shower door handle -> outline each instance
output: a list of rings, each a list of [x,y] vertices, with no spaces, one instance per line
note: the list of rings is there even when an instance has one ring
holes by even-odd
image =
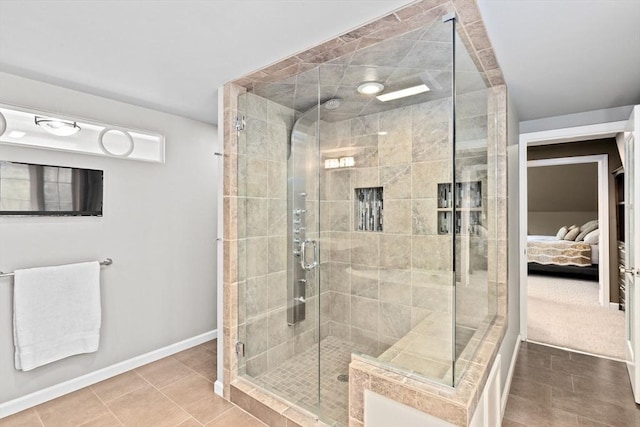
[[[301,247],[300,264],[303,269],[309,271],[313,269],[318,265],[317,258],[317,244],[315,240],[307,239],[303,241]],[[313,259],[311,263],[306,264],[306,248],[309,243],[313,246]]]

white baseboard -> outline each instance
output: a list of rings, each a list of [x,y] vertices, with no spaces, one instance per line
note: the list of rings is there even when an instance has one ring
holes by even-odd
[[[506,381],[504,390],[501,399],[501,415],[504,416],[510,390],[511,384],[513,377],[517,359],[521,342],[521,335],[518,335],[515,346],[514,345],[514,350],[510,364],[508,374]]]
[[[224,397],[224,386],[222,381],[216,380],[214,384],[214,390],[215,394],[219,395],[220,397]]]
[[[610,302],[609,309],[614,310],[619,310],[619,303]]]
[[[118,363],[78,377],[0,404],[0,419],[48,401],[123,373],[198,345],[217,338],[217,329],[202,334]]]

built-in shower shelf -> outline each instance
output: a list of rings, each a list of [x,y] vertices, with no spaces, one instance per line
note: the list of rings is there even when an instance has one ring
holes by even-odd
[[[452,191],[452,183],[439,183],[437,189],[438,192],[437,197],[437,230],[438,234],[443,235],[451,234],[453,230],[458,235],[462,234],[472,236],[479,235],[482,224],[482,186],[480,181],[474,181],[470,182],[457,182],[455,185],[455,195]],[[455,203],[455,209],[452,207]]]
[[[355,211],[356,215],[355,220],[355,231],[366,231],[383,232],[383,187],[372,187],[370,188],[355,188]]]

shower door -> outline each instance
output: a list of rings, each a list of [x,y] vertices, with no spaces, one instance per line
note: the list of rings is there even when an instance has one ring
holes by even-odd
[[[294,109],[252,93],[240,94],[238,101],[238,228],[239,241],[238,260],[239,265],[238,292],[238,340],[243,351],[238,360],[238,372],[264,388],[315,414],[319,412],[319,358],[320,256],[317,120],[317,84],[312,83],[300,88],[298,94],[308,90],[306,113],[300,113],[301,107]]]

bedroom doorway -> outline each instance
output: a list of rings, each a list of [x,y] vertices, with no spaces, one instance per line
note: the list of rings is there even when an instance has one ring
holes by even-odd
[[[612,251],[609,235],[611,228],[609,219],[611,203],[609,199],[610,175],[609,167],[620,161],[617,152],[614,157],[606,154],[576,155],[581,151],[585,153],[589,144],[607,144],[617,150],[614,137],[623,127],[623,123],[610,124],[521,135],[520,160],[520,184],[521,262],[520,266],[521,332],[522,339],[616,359],[624,359],[624,313],[617,310],[618,306],[610,303],[610,265],[617,264],[615,257],[610,264],[609,256]],[[544,176],[547,192],[559,191],[559,180],[550,178],[552,168],[566,168],[566,178],[576,189],[575,193],[580,193],[578,175],[586,175],[587,169],[598,174],[590,179],[591,191],[597,191],[597,196],[592,196],[589,206],[578,207],[571,213],[567,207],[563,212],[555,212],[547,207],[538,208],[529,220],[528,198],[528,174]],[[530,252],[537,255],[538,269],[551,275],[529,275],[527,241],[530,234],[541,243],[529,243]],[[572,152],[564,157],[544,157],[539,154],[549,146],[549,152]],[[538,155],[528,159],[526,150],[531,147],[537,149]],[[618,292],[611,294],[615,302]],[[583,144],[582,150],[572,150]],[[583,239],[590,234],[589,243]],[[580,242],[573,242],[578,235]],[[547,246],[553,248],[547,254]],[[568,230],[572,225],[576,225],[573,230]],[[610,156],[614,162],[609,165]],[[559,224],[550,225],[544,222]]]
[[[609,310],[609,255],[609,155],[598,155],[528,160],[528,221],[527,252],[528,270],[527,303],[528,307],[527,326],[527,340],[619,359],[624,357],[624,314]],[[539,146],[537,155],[557,151],[557,146],[547,148]],[[529,149],[529,158],[537,156]]]
[[[529,253],[527,270],[531,274],[577,279],[598,282],[597,299],[600,305],[605,306],[609,305],[610,294],[609,279],[609,251],[605,250],[606,246],[598,242],[609,242],[609,182],[608,177],[609,163],[608,154],[598,155],[527,160],[528,177],[527,202],[527,245],[537,250],[536,257]]]

